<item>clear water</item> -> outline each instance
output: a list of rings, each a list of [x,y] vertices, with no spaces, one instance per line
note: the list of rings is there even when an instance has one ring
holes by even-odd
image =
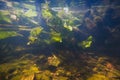
[[[119,52],[120,46],[120,22],[119,24],[120,18],[120,1],[118,0],[59,0],[45,0],[47,1],[41,0],[1,0],[0,3],[0,80],[120,80],[120,56]]]

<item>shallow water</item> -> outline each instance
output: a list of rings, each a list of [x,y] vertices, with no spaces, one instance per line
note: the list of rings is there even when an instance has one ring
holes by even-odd
[[[119,52],[120,46],[120,27],[119,19],[120,21],[119,8],[120,8],[119,4],[119,0],[109,2],[109,0],[103,1],[98,0],[96,1],[93,0],[90,2],[86,0],[77,1],[67,0],[66,1],[62,0],[60,1],[56,0],[48,2],[36,0],[35,1],[29,0],[11,0],[7,1],[1,0],[0,3],[0,80],[120,80],[120,56]]]

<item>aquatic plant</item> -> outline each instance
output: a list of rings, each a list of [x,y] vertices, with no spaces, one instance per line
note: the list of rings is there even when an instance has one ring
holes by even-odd
[[[23,6],[28,9],[35,10],[36,9],[34,5],[30,4],[25,4],[24,2]]]
[[[73,28],[78,27],[80,21],[79,21],[80,19],[72,14],[73,13],[66,14],[67,13],[61,11],[61,13],[59,12],[55,12],[51,10],[48,4],[50,3],[45,3],[44,5],[43,3],[42,12],[42,16],[45,21],[45,25],[46,23],[47,25],[46,24],[47,28],[48,31],[45,30],[47,29],[44,29],[42,34],[40,33],[36,34],[38,35],[32,35],[37,32],[35,30],[30,32],[30,36],[29,37],[30,43],[33,43],[37,41],[39,43],[44,43],[44,42],[48,44],[52,44],[52,43],[56,42],[60,43],[64,41],[62,40],[68,41],[68,43],[72,43],[71,42],[73,38],[74,34]],[[88,39],[84,41],[79,43],[80,44],[76,43],[74,44],[76,45],[81,45],[81,47],[86,48],[90,47],[92,42],[92,37],[90,37],[92,36],[88,37]],[[44,36],[44,34],[48,37],[42,37],[43,34]],[[64,13],[65,13],[64,15],[63,13]],[[28,43],[29,45],[29,42]]]
[[[57,66],[56,67],[60,64],[60,60],[57,56],[53,54],[51,57],[48,57],[48,64],[53,66]]]
[[[36,37],[37,36],[42,32],[43,28],[41,27],[36,27],[32,29],[31,28],[30,34],[31,36],[35,36]]]
[[[8,15],[4,15],[4,13],[0,11],[0,23],[2,23],[3,25],[4,22],[9,23],[11,23],[11,20]],[[6,14],[8,14],[7,12]]]
[[[57,16],[54,15],[47,23],[48,25],[49,26],[56,29],[58,31],[62,26],[63,28],[63,23],[62,19]]]
[[[42,11],[42,16],[46,19],[51,19],[52,17],[52,15],[48,9]]]
[[[0,39],[5,39],[10,37],[21,36],[22,36],[22,35],[14,31],[0,31]]]
[[[37,16],[37,13],[31,9],[30,9],[26,12],[25,12],[24,16],[29,17],[33,17]]]
[[[105,76],[100,74],[93,74],[92,77],[91,77],[86,80],[108,80],[110,79]]]
[[[37,41],[38,37],[42,31],[44,29],[41,27],[36,27],[34,28],[30,31],[30,36],[28,37],[29,41],[27,44],[28,45],[29,45],[35,42],[36,39]]]
[[[61,34],[53,31],[49,34],[51,34],[51,40],[54,42],[62,42],[62,38]]]
[[[64,25],[64,27],[70,31],[74,30],[72,29],[74,28],[66,23],[68,22],[65,22]]]
[[[42,14],[43,18],[48,20],[52,18],[53,16],[49,7],[49,3],[44,3],[43,5]]]
[[[49,70],[45,70],[43,73],[39,74],[36,75],[36,80],[51,80],[51,76],[52,76],[50,71]]]
[[[92,35],[91,37],[90,35],[87,39],[79,43],[78,45],[85,49],[85,48],[89,48],[91,46],[93,39]]]

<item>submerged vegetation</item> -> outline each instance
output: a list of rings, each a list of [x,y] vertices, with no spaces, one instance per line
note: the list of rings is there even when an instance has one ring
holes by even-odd
[[[83,48],[89,48],[91,46],[93,39],[93,38],[94,37],[90,36],[86,39],[88,40],[83,41],[80,43],[78,44]]]
[[[29,45],[35,42],[36,39],[37,41],[38,37],[42,31],[42,28],[38,27],[35,27],[37,28],[33,28],[30,32],[29,41],[27,44]]]
[[[7,23],[11,23],[11,21],[10,19],[7,15],[3,14],[8,12],[0,11],[0,22],[2,23],[6,22]]]
[[[93,80],[97,79],[98,80],[104,80],[102,79],[108,80],[112,79],[113,80],[118,80],[120,79],[116,79],[120,76],[120,71],[116,70],[114,66],[109,62],[106,60],[109,60],[109,57],[108,59],[104,57],[100,56],[97,58],[92,57],[91,55],[82,54],[81,53],[77,59],[76,57],[76,61],[66,63],[60,56],[56,56],[54,53],[53,55],[48,57],[43,55],[37,56],[35,56],[28,54],[25,55],[19,58],[21,59],[16,60],[16,59],[6,63],[0,65],[0,78],[6,80],[24,80],[28,79],[32,80],[36,79],[34,80],[59,80],[57,79],[62,80],[82,80],[84,79],[89,80]],[[75,56],[70,56],[67,58],[71,57],[72,58]],[[68,55],[64,55],[65,57]],[[89,58],[89,62],[88,60]],[[68,60],[69,62],[69,59]]]
[[[22,36],[22,35],[14,31],[0,31],[0,39],[5,39],[11,37],[18,36]]]
[[[49,0],[51,1],[43,0],[20,0],[22,1],[15,0],[11,0],[7,1],[1,0],[0,2],[0,80],[120,80],[120,64],[119,59],[120,35],[119,37],[120,30],[119,25],[120,27],[119,21],[120,17],[119,12],[119,5],[118,7],[119,0],[114,1],[111,3],[112,0],[107,0],[106,4],[100,0],[91,0],[91,2],[88,0],[73,0]],[[6,6],[2,8],[1,6]]]

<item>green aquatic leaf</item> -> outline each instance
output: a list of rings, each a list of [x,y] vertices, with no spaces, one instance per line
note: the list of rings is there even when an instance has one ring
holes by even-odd
[[[25,8],[26,8],[30,9],[35,10],[35,6],[30,4],[23,4]]]
[[[87,39],[78,44],[80,46],[83,48],[89,48],[91,46],[93,39],[92,35],[91,37],[90,35]]]
[[[42,5],[42,9],[43,7],[42,12],[42,16],[43,18],[48,20],[52,18],[53,16],[53,15],[49,7],[49,3],[47,2],[43,4]]]
[[[5,39],[9,37],[19,36],[23,36],[22,35],[14,31],[0,31],[0,39]]]
[[[5,10],[0,10],[0,14],[1,14],[6,16],[10,14],[10,12]]]
[[[51,19],[53,16],[49,9],[44,9],[42,12],[42,14],[43,18],[47,19]]]
[[[64,28],[68,29],[70,31],[74,30],[73,29],[73,27],[77,27],[79,24],[80,23],[78,19],[77,18],[72,16],[74,18],[70,18],[69,20],[69,18],[64,20]]]
[[[11,19],[6,15],[2,12],[0,12],[0,22],[4,23],[3,22],[11,23]],[[8,14],[7,12],[6,14]]]
[[[30,32],[30,36],[35,36],[36,37],[42,32],[43,28],[41,27],[37,27],[33,28]]]
[[[70,31],[74,30],[73,29],[72,26],[66,24],[66,21],[64,24],[64,27]]]
[[[35,42],[36,39],[37,41],[37,37],[30,36],[28,39],[29,39],[29,42],[26,44],[29,45]]]
[[[62,42],[62,39],[61,34],[53,31],[51,33],[51,40],[55,42]]]
[[[38,37],[41,33],[43,29],[42,27],[37,27],[33,28],[30,32],[30,36],[28,37],[29,41],[27,44],[28,45],[29,45],[35,42],[38,38]]]
[[[27,11],[24,15],[24,16],[29,17],[33,17],[37,16],[37,13],[33,10],[31,9]]]

